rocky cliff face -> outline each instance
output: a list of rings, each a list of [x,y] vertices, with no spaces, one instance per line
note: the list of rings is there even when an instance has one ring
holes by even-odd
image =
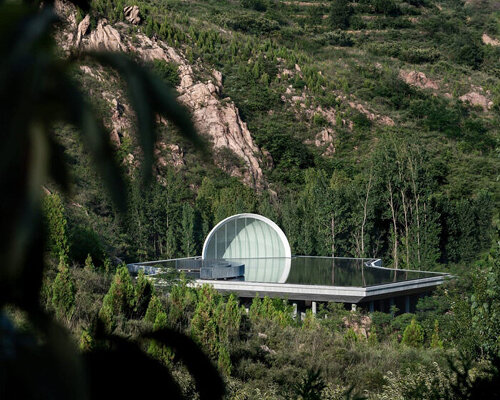
[[[66,20],[66,28],[56,36],[63,49],[70,50],[75,48],[100,50],[132,52],[147,61],[162,60],[178,64],[180,80],[177,90],[180,94],[178,100],[189,108],[192,112],[194,123],[200,133],[209,137],[215,150],[228,148],[241,160],[241,166],[230,166],[215,157],[215,163],[233,176],[239,177],[248,185],[260,189],[266,186],[262,168],[263,159],[268,159],[269,155],[264,154],[254,142],[246,124],[241,119],[237,108],[229,98],[221,99],[222,85],[222,74],[218,71],[212,71],[212,78],[205,81],[197,80],[192,67],[180,51],[169,46],[160,40],[154,40],[140,33],[134,35],[134,41],[128,34],[130,24],[123,22],[111,25],[104,19],[99,20],[95,29],[90,31],[90,20],[87,15],[77,26],[74,10],[62,1],[56,1],[57,10]],[[118,100],[104,96],[113,108],[112,129],[112,140],[119,145],[119,130],[131,125],[127,106],[120,104]],[[136,7],[126,9],[127,20],[137,25],[141,20]],[[97,73],[85,65],[83,72],[96,75]],[[179,166],[178,154],[183,154],[180,148],[175,157]],[[163,149],[172,147],[160,144]]]

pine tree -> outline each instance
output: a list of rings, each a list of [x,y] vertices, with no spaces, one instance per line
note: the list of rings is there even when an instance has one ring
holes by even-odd
[[[66,263],[69,251],[68,239],[66,230],[67,222],[64,214],[65,212],[61,197],[56,193],[44,197],[42,205],[44,218],[48,236],[48,246],[54,257],[60,258],[63,257]]]
[[[153,294],[149,302],[147,310],[144,317],[144,320],[151,323],[152,324],[154,324],[156,317],[159,313],[163,311],[163,306],[160,299],[157,295]]]
[[[135,293],[133,283],[127,268],[124,264],[122,267],[118,268],[110,288],[103,300],[103,304],[99,313],[99,316],[105,325],[109,332],[112,332],[116,327],[118,315],[119,316],[129,317],[134,309],[135,303]]]
[[[113,266],[110,259],[106,257],[104,260],[103,265],[104,271],[107,276],[113,272]]]
[[[191,335],[205,350],[214,361],[218,359],[219,336],[218,325],[220,313],[217,312],[221,299],[220,295],[210,285],[204,285],[199,292],[199,300],[194,313],[191,323]]]
[[[81,351],[89,351],[93,349],[94,345],[94,340],[89,331],[85,329],[83,329],[80,337],[80,341],[79,346]]]
[[[227,300],[224,307],[223,315],[223,319],[221,327],[224,333],[220,336],[222,336],[229,340],[237,336],[239,332],[241,320],[242,313],[237,299],[235,295],[231,294]]]
[[[410,324],[406,327],[404,331],[402,340],[402,344],[412,347],[416,347],[417,348],[422,346],[424,341],[424,332],[422,326],[417,322],[415,318],[413,318]]]
[[[378,336],[376,331],[376,327],[373,325],[370,330],[370,334],[368,337],[368,344],[371,346],[376,346],[378,343]]]
[[[86,259],[85,262],[85,267],[83,267],[89,271],[93,271],[95,270],[95,266],[94,266],[92,258],[90,254],[88,254]]]
[[[312,310],[308,309],[305,314],[305,317],[302,323],[302,329],[309,330],[314,330],[318,328],[319,327],[319,323],[315,316],[312,312]]]
[[[254,321],[260,317],[261,313],[261,300],[256,293],[256,296],[253,298],[252,303],[249,309],[249,316],[252,321]]]
[[[439,330],[439,324],[437,318],[434,323],[434,328],[433,333],[431,339],[431,347],[434,348],[443,348],[443,343],[441,339],[440,341]]]
[[[134,302],[135,304],[134,309],[134,313],[136,317],[141,318],[145,315],[152,296],[154,292],[154,288],[150,281],[147,278],[142,270],[139,272],[134,290],[135,298]]]
[[[166,241],[165,256],[168,258],[172,258],[176,255],[177,251],[177,243],[176,236],[174,228],[173,222],[170,218],[167,229],[166,236]]]
[[[153,357],[157,359],[166,365],[171,365],[174,355],[170,348],[158,343],[153,340],[150,344],[148,349],[148,353]],[[153,331],[159,330],[168,326],[167,320],[167,316],[164,311],[160,311],[157,315],[153,327]]]
[[[359,339],[356,333],[353,328],[349,328],[346,332],[344,336],[344,340],[346,343],[347,344],[351,345],[358,342]]]
[[[193,207],[188,203],[184,203],[182,210],[182,221],[181,225],[182,231],[182,241],[181,248],[183,252],[184,256],[189,257],[194,255],[195,249],[195,231],[194,229],[195,215]]]
[[[219,346],[219,354],[217,364],[220,371],[228,377],[231,373],[232,366],[229,352],[224,344],[221,343]]]
[[[52,305],[56,313],[57,318],[62,319],[70,319],[74,311],[75,303],[76,289],[68,267],[65,262],[63,257],[61,257],[57,275],[52,286]]]

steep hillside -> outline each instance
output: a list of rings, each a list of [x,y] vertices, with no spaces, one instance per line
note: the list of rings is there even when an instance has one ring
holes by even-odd
[[[157,146],[157,168],[161,188],[153,189],[149,203],[158,204],[171,192],[176,208],[169,214],[162,205],[160,218],[144,204],[147,196],[138,199],[135,225],[143,227],[144,243],[132,253],[126,244],[116,243],[117,222],[104,226],[96,216],[93,227],[116,249],[142,257],[187,254],[182,245],[188,225],[198,250],[204,235],[215,222],[235,211],[260,211],[282,224],[296,253],[382,256],[397,266],[433,267],[436,262],[458,262],[476,257],[489,244],[494,205],[498,198],[498,147],[500,96],[499,4],[494,1],[472,2],[416,0],[400,1],[387,0],[278,2],[269,0],[132,2],[95,0],[89,16],[59,2],[67,22],[57,38],[64,50],[100,49],[125,51],[149,64],[177,89],[180,101],[190,108],[199,131],[210,139],[215,167],[201,159],[168,128],[160,123],[161,139]],[[112,126],[112,138],[132,175],[139,158],[133,143],[133,119],[124,96],[125,90],[110,72],[86,64],[76,73]],[[87,214],[114,217],[96,187],[94,200],[85,195],[76,198]],[[80,160],[76,144],[66,134],[68,153]],[[80,179],[80,187],[87,190],[91,178]],[[163,226],[152,235],[150,224]],[[88,219],[75,210],[76,221]],[[192,224],[183,220],[192,214]]]

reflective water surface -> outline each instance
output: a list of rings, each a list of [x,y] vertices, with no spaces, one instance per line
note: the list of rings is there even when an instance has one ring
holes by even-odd
[[[147,263],[152,267],[170,267],[185,271],[195,279],[199,279],[199,270],[202,266],[206,267],[216,262],[225,261],[236,264],[245,264],[245,270],[244,277],[235,279],[250,282],[299,284],[329,286],[365,287],[437,276],[441,274],[421,271],[403,271],[369,266],[374,259],[364,259],[317,257],[298,256],[290,258],[233,258],[213,260],[191,259],[183,259],[171,260],[155,263]]]

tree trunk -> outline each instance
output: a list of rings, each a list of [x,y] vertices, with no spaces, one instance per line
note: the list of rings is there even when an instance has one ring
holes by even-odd
[[[367,214],[367,205],[371,188],[372,180],[372,170],[370,170],[370,175],[366,193],[363,209],[363,219],[361,227],[361,257],[365,257],[364,242],[364,229],[366,224]]]
[[[416,167],[414,164],[414,160],[410,158],[409,163],[410,174],[412,182],[413,194],[415,202],[415,211],[417,227],[416,233],[417,247],[417,260],[420,268],[421,262],[421,257],[420,234],[420,224],[419,199],[419,195],[417,191],[416,176]]]
[[[395,269],[398,269],[398,242],[397,223],[394,203],[392,185],[389,181],[388,185],[389,193],[389,205],[391,209],[393,223],[394,235],[393,254],[394,264],[393,264]]]
[[[410,261],[409,248],[409,233],[408,212],[408,205],[406,204],[406,200],[405,195],[403,190],[401,188],[402,203],[404,216],[405,224],[405,236],[406,258],[406,268],[409,268],[410,264],[409,259]]]
[[[335,216],[336,215],[332,214],[331,219],[331,225],[332,243],[332,258],[336,257],[335,256],[335,234],[336,236],[335,227]]]

